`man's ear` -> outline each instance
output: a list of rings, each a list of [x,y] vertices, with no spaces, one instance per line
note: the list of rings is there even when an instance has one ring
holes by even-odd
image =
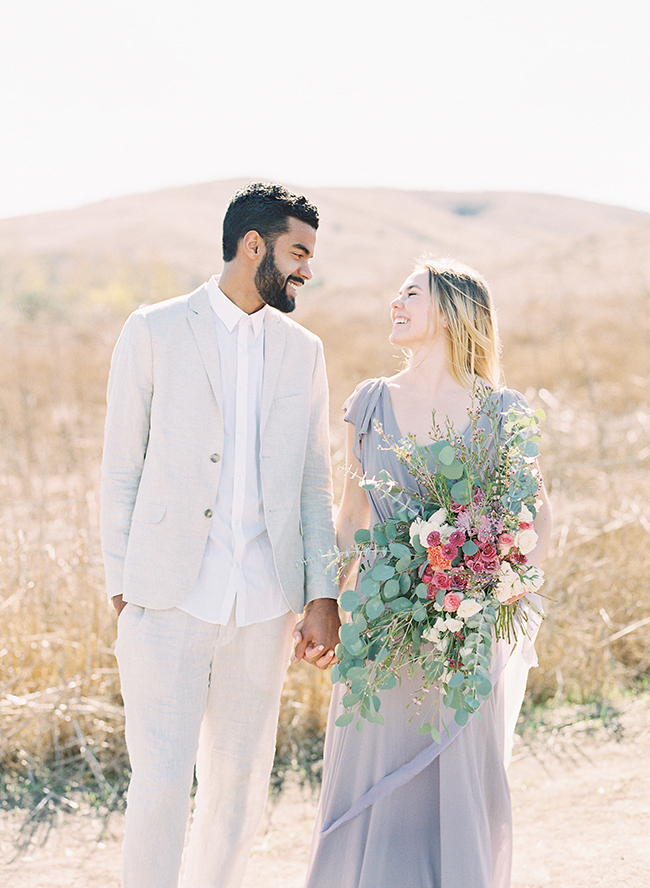
[[[240,249],[242,249],[245,257],[254,262],[261,259],[265,252],[265,241],[257,231],[251,230],[246,233],[240,242]]]

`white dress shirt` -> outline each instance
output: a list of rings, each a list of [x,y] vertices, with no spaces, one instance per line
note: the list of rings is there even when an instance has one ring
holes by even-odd
[[[235,607],[236,626],[244,626],[272,619],[287,613],[290,609],[281,589],[265,524],[259,467],[260,415],[264,362],[264,321],[266,306],[249,316],[221,292],[214,276],[208,283],[208,293],[214,314],[220,358],[222,386],[222,408],[225,433],[219,487],[206,547],[198,578],[191,592],[179,608],[193,616],[210,623],[226,625]]]

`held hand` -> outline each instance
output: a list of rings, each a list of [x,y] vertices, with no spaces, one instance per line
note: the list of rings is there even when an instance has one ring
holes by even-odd
[[[318,668],[323,669],[335,662],[334,649],[338,643],[340,623],[337,599],[318,599],[310,603],[303,619],[294,628],[293,636],[296,641],[292,663],[297,663],[301,658]]]

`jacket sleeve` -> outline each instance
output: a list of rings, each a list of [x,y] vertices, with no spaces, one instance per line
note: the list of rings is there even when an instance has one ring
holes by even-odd
[[[109,375],[101,483],[100,531],[109,599],[122,593],[124,564],[134,506],[146,455],[149,436],[151,405],[153,394],[153,353],[150,333],[146,316],[138,311],[130,316],[123,329],[113,353]]]
[[[329,435],[328,406],[328,389],[322,344],[318,341],[312,377],[309,428],[301,491],[301,519],[305,565],[305,603],[318,598],[336,598],[338,594],[334,549],[336,540],[333,519],[333,503]]]

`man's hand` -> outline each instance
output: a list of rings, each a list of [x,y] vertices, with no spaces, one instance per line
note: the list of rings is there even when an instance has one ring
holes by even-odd
[[[323,669],[335,662],[334,649],[339,641],[340,620],[338,610],[338,604],[336,599],[323,598],[314,600],[309,604],[303,619],[297,624],[293,632],[293,636],[296,641],[292,664],[297,663],[300,659],[304,659],[311,664]]]
[[[113,597],[112,600],[113,605],[116,610],[118,618],[122,610],[126,606],[127,602],[123,600],[123,596],[121,594]]]

